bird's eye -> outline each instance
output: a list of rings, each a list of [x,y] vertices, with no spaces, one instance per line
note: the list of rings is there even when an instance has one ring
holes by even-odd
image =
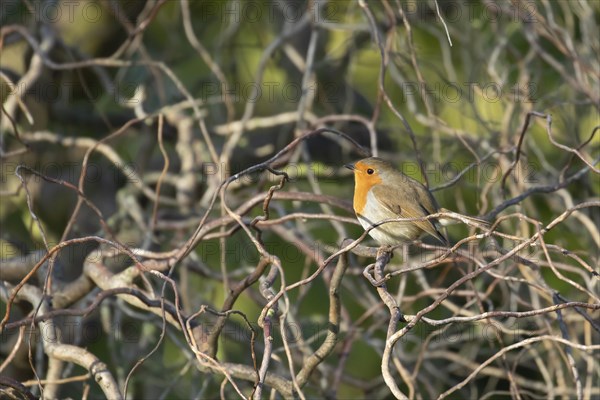
[[[372,175],[374,172],[374,170],[370,168],[368,169],[367,170],[367,174]]]

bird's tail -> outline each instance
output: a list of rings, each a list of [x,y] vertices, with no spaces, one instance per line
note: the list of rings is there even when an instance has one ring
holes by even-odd
[[[437,219],[441,225],[445,226],[454,224],[458,223],[462,223],[482,229],[487,229],[491,225],[489,221],[481,218],[463,215],[440,207],[439,212],[446,215]]]

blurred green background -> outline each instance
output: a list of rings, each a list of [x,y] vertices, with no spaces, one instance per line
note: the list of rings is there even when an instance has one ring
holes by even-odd
[[[77,185],[88,144],[57,143],[64,138],[103,140],[118,156],[118,161],[94,151],[85,180],[85,192],[124,243],[157,251],[171,251],[188,238],[195,227],[154,229],[151,241],[136,216],[149,223],[155,205],[139,188],[140,181],[154,190],[164,163],[157,136],[157,113],[166,114],[163,137],[170,164],[160,195],[178,200],[158,206],[158,221],[198,221],[224,167],[206,175],[205,165],[213,160],[197,119],[201,117],[218,155],[233,136],[228,126],[253,108],[239,142],[234,143],[226,173],[234,174],[273,155],[302,132],[326,124],[344,132],[417,179],[424,181],[413,142],[399,115],[410,125],[431,189],[449,182],[472,163],[480,162],[453,185],[434,192],[441,206],[470,215],[484,215],[506,200],[536,186],[552,186],[585,167],[581,159],[551,143],[545,118],[532,118],[521,148],[521,160],[507,181],[507,193],[501,192],[501,179],[510,166],[528,111],[552,115],[552,139],[581,153],[591,164],[599,158],[600,138],[594,131],[600,124],[600,49],[599,40],[600,2],[535,1],[495,2],[429,1],[367,2],[374,26],[358,2],[350,1],[90,1],[35,1],[3,0],[1,8],[2,38],[0,64],[3,73],[1,141],[0,256],[5,260],[44,250],[44,242],[15,169],[23,164],[49,177]],[[345,314],[341,337],[349,347],[337,349],[308,383],[305,394],[310,397],[331,396],[327,382],[335,381],[336,398],[391,397],[380,375],[380,359],[387,326],[386,309],[368,310],[378,303],[375,290],[360,275],[370,260],[353,257],[341,294]],[[141,312],[113,297],[87,318],[72,320],[82,331],[68,337],[104,360],[121,384],[135,363],[156,345],[161,331],[161,319]],[[227,294],[219,277],[223,264],[233,283],[245,278],[260,259],[248,236],[237,231],[225,240],[206,239],[194,251],[201,269],[183,266],[173,272],[188,316],[204,304],[219,310]],[[170,327],[162,344],[134,373],[129,387],[131,398],[218,398],[222,377],[196,371],[180,333]],[[460,338],[454,342],[444,328],[418,327],[399,346],[408,366],[426,363],[416,380],[421,399],[436,396],[465,377],[456,363],[439,377],[445,358],[417,360],[420,349],[454,351],[479,364],[502,347],[491,338],[473,350],[469,335],[481,338],[481,325],[453,326]],[[346,142],[322,136],[303,142],[288,161],[291,178],[282,191],[317,192],[351,201],[353,178],[341,166],[360,157]],[[294,240],[303,241],[327,257],[346,237],[357,238],[363,231],[357,224],[343,224],[343,235],[329,220],[290,220],[281,225],[292,237],[266,229],[263,238],[269,250],[282,259],[288,285],[315,272],[315,261],[301,253]],[[64,186],[24,172],[34,211],[51,246],[60,242],[78,197]],[[532,195],[503,213],[518,212],[547,224],[572,205],[599,199],[600,178],[590,171],[558,193]],[[327,331],[327,284],[321,279],[289,293],[291,324],[314,351]],[[546,242],[569,250],[597,270],[599,238],[579,220],[572,217],[545,235]],[[218,359],[250,365],[249,330],[240,317],[232,317],[221,337]],[[531,293],[522,286],[503,283],[486,300],[485,309],[527,310]],[[225,199],[232,209],[279,181],[265,172],[231,186]],[[542,263],[540,279],[570,300],[590,301],[588,295],[555,276],[538,247],[526,255]],[[90,246],[70,246],[60,253],[56,278],[68,282],[78,277]],[[511,388],[508,378],[487,376],[471,383],[456,398],[477,398],[489,390],[504,394]],[[411,315],[431,302],[420,283],[421,275],[409,275],[402,284],[409,299],[402,311]],[[84,206],[67,238],[105,234],[95,213]],[[255,285],[241,295],[235,305],[254,325],[265,302]],[[433,287],[446,287],[474,266],[465,263],[455,270],[445,266],[422,272]],[[273,201],[271,219],[295,212],[326,213],[317,202]],[[180,145],[187,144],[194,156],[192,193],[182,202],[177,186],[185,168]],[[517,320],[502,346],[545,326],[541,319]],[[579,261],[557,255],[567,277],[592,290]],[[535,233],[534,227],[514,218],[499,224],[501,231],[526,239]],[[21,354],[5,373],[22,381],[34,378],[26,355]],[[272,370],[285,375],[289,365],[278,336]],[[32,70],[38,43],[44,50],[46,61],[35,78],[25,84],[28,72]],[[349,114],[373,121],[378,146],[374,150],[366,125],[341,117]],[[84,390],[81,381],[62,385],[61,396],[79,398]],[[3,359],[15,344],[15,330],[3,333],[0,350]],[[599,231],[600,217],[597,206],[578,211]],[[178,120],[192,120],[192,138],[184,144]],[[516,373],[543,382],[530,363]],[[500,267],[521,276],[523,266],[512,260]],[[335,378],[335,368],[344,351],[349,352],[341,377]],[[468,234],[465,226],[449,228],[454,242]],[[146,116],[114,138],[105,139],[132,119]],[[25,316],[32,308],[24,305],[11,315],[11,322]],[[428,316],[445,319],[454,313],[441,307]],[[475,283],[483,293],[493,279],[488,275]],[[100,388],[91,381],[89,398],[102,398]],[[598,335],[573,326],[572,336]],[[262,332],[256,325],[259,360],[262,353]],[[216,318],[206,314],[199,320],[209,328]],[[399,281],[390,281],[389,291],[400,294]],[[348,210],[333,207],[335,214],[354,217]],[[211,220],[222,215],[218,204],[210,213]],[[259,204],[246,217],[263,215]],[[224,387],[226,398],[236,395],[231,386]],[[384,48],[385,73],[382,77],[382,53],[377,42]],[[524,385],[536,395],[544,392],[538,387]],[[188,94],[196,101],[198,114],[190,106]],[[123,165],[133,169],[135,176],[122,172]],[[302,367],[302,355],[297,355],[296,372]],[[252,384],[239,382],[248,395]],[[517,243],[506,238],[502,243],[509,248]],[[25,105],[15,104],[15,92]],[[75,366],[73,376],[84,372]]]

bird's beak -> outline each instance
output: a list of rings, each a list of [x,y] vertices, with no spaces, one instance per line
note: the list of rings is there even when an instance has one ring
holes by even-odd
[[[344,167],[350,169],[350,170],[354,170],[356,169],[354,164],[350,163],[349,164],[345,164]]]

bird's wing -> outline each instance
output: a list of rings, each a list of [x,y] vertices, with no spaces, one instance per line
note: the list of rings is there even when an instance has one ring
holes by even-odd
[[[437,208],[433,196],[423,187],[414,187],[412,193],[407,193],[395,187],[391,186],[376,185],[371,189],[376,200],[386,209],[391,213],[401,218],[421,218],[431,214],[435,213]],[[433,219],[422,220],[413,222],[422,230],[435,237],[443,243],[447,245],[448,241],[442,233],[437,229],[436,225],[437,221]],[[420,202],[414,200],[421,198]]]

